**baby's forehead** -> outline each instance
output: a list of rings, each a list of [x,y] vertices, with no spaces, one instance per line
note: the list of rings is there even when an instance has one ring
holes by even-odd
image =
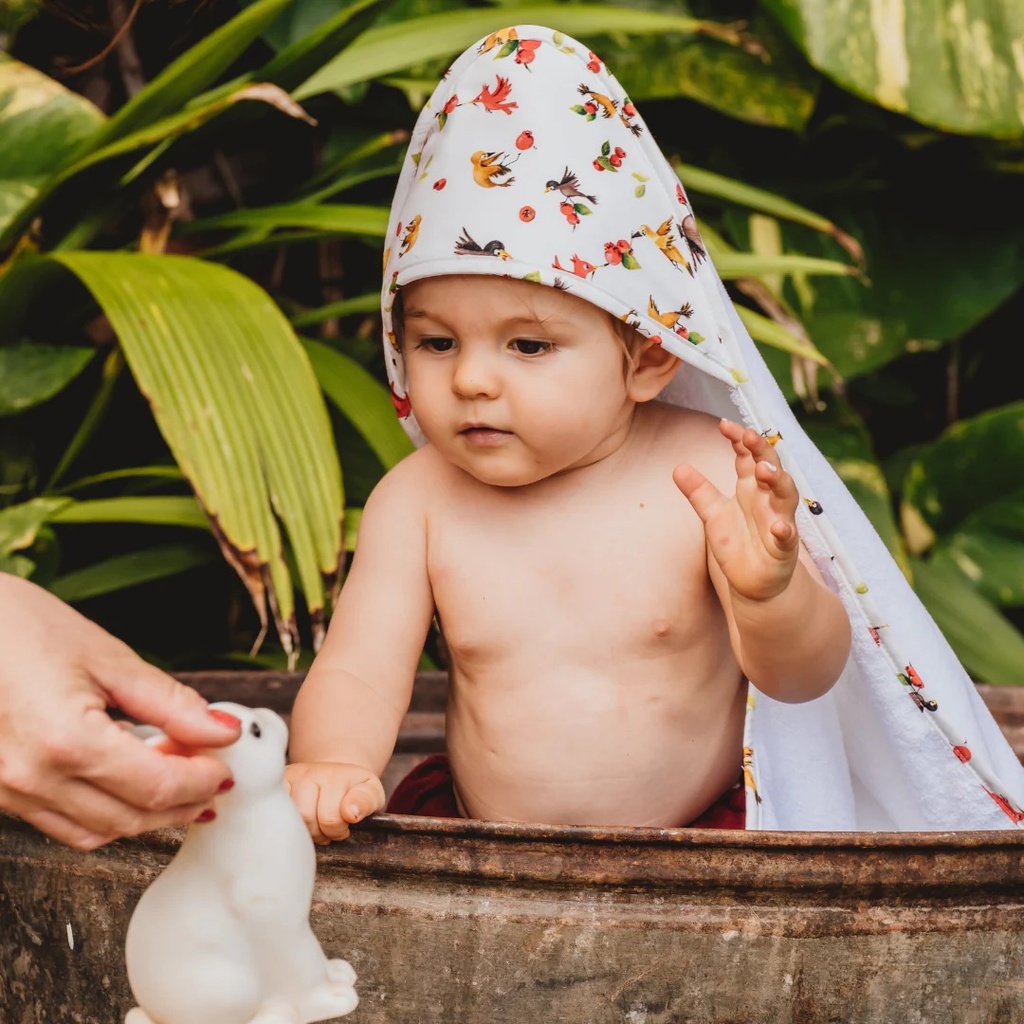
[[[603,313],[596,305],[561,289],[537,282],[496,275],[444,275],[422,278],[408,283],[401,288],[401,311],[406,318],[443,312],[454,302],[477,305],[494,315],[509,315],[543,321],[553,318],[564,319]]]

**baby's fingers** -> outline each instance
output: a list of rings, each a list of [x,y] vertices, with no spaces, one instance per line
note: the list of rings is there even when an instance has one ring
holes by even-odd
[[[724,498],[720,491],[701,473],[692,466],[683,464],[676,467],[673,472],[673,480],[680,491],[688,501],[702,521],[706,523],[715,508]]]
[[[314,842],[322,845],[328,843],[329,839],[321,829],[318,814],[318,808],[320,797],[320,787],[314,778],[293,772],[288,768],[285,777],[291,796]]]

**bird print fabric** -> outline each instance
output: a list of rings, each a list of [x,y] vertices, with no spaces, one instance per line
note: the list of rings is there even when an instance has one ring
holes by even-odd
[[[420,115],[408,150],[391,215],[385,267],[384,314],[387,321],[397,288],[415,279],[442,274],[499,273],[573,291],[674,349],[685,360],[714,364],[713,373],[721,380],[742,378],[743,371],[722,348],[716,274],[699,279],[706,253],[687,194],[655,143],[630,98],[594,52],[564,34],[539,26],[512,26],[488,35],[454,62]],[[395,393],[405,394],[400,353],[391,348],[389,369]],[[676,317],[648,314],[654,308],[660,311],[687,310],[685,328]],[[404,421],[413,438],[420,441],[413,417]]]
[[[781,705],[750,687],[742,766],[747,787],[748,827],[808,830],[915,830],[1020,827],[1024,821],[1024,769],[959,662],[853,497],[802,428],[740,319],[715,269],[689,197],[627,93],[595,52],[563,33],[534,24],[499,28],[468,49],[450,66],[417,120],[398,181],[385,243],[382,297],[383,345],[393,402],[406,431],[416,444],[425,443],[408,398],[392,312],[400,287],[420,278],[458,274],[489,274],[523,279],[565,290],[602,308],[677,355],[683,363],[661,398],[715,415],[739,420],[769,437],[802,493],[797,525],[807,551],[849,612],[855,640],[848,668],[830,694],[803,705]]]

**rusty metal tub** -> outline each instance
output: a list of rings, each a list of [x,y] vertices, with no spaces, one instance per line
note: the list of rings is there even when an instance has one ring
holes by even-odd
[[[320,850],[312,922],[328,953],[350,959],[359,974],[360,1007],[349,1019],[355,1024],[503,1024],[520,1021],[579,1024],[673,1024],[680,1022],[904,1022],[1000,1024],[1024,1020],[1024,835],[1009,832],[860,834],[707,832],[699,830],[547,827],[381,815],[354,830],[351,840]],[[7,1024],[120,1024],[131,1002],[123,962],[123,938],[132,909],[143,890],[174,853],[181,834],[173,830],[115,843],[88,855],[68,850],[12,818],[0,821],[0,1020]],[[422,676],[386,785],[441,742],[442,678]],[[233,674],[190,679],[208,696],[277,707],[287,714],[298,678],[281,675],[241,681]],[[1016,746],[1024,729],[1024,692],[984,688],[985,697]]]

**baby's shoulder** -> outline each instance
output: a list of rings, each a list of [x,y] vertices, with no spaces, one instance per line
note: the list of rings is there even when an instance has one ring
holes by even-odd
[[[438,485],[439,477],[445,473],[444,461],[430,445],[425,445],[406,456],[385,473],[375,486],[369,500],[376,504],[396,502],[423,504]]]
[[[731,446],[719,430],[720,419],[707,413],[674,405],[666,402],[656,401],[644,405],[642,428],[656,450],[688,451],[696,455],[700,453],[713,457],[731,453]]]

